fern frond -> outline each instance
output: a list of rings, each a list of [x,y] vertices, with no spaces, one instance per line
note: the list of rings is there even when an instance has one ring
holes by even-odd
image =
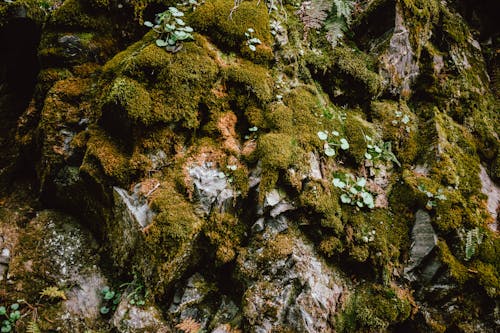
[[[44,289],[40,292],[40,294],[42,297],[46,297],[52,300],[58,300],[56,299],[62,300],[66,300],[67,298],[64,292],[57,287],[56,286],[52,286]]]
[[[180,323],[175,326],[178,329],[186,333],[198,333],[201,328],[201,324],[196,321],[192,318],[187,318],[185,319]]]
[[[336,10],[336,14],[338,18],[343,18],[347,24],[348,25],[350,24],[351,20],[352,13],[353,7],[353,2],[349,0],[334,0],[334,5]]]
[[[27,333],[41,333],[41,331],[36,321],[34,320],[33,320],[28,323],[26,330]]]
[[[344,36],[344,32],[347,28],[347,27],[344,21],[340,19],[336,19],[327,23],[325,29],[326,27],[327,32],[326,33],[326,39],[334,49],[338,44],[339,42]]]
[[[310,29],[321,29],[325,22],[331,9],[330,4],[325,0],[315,0],[313,1],[304,1],[296,12],[304,26],[304,40],[307,39],[307,35]]]
[[[475,245],[473,241],[473,238],[474,230],[471,230],[467,232],[466,237],[465,256],[465,260],[470,260],[474,254],[475,252]]]

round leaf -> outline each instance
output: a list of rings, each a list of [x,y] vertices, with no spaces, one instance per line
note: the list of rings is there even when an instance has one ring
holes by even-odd
[[[144,24],[146,26],[151,28],[155,25],[153,23],[149,21],[145,21]]]
[[[161,39],[157,39],[156,41],[156,45],[159,47],[164,47],[168,45],[168,44],[165,40]]]
[[[334,178],[333,181],[333,185],[338,188],[345,188],[346,186],[346,185],[343,181],[338,178]]]
[[[358,186],[363,187],[366,185],[366,179],[363,177],[360,178],[359,177],[356,183]]]
[[[108,307],[104,306],[100,308],[100,313],[104,315],[109,313],[110,309]]]
[[[256,47],[254,45],[250,44],[249,46],[250,50],[255,52],[256,51]]]
[[[329,146],[326,148],[325,149],[325,155],[329,157],[335,156],[336,153],[334,149]]]
[[[319,131],[317,134],[317,135],[319,138],[319,139],[324,141],[325,139],[326,141],[328,136],[327,133],[323,131]]]
[[[342,203],[347,203],[345,204],[351,203],[351,199],[348,195],[344,194],[343,193],[340,197]]]
[[[345,150],[349,149],[349,144],[345,138],[341,138],[340,141],[340,145],[341,149]]]

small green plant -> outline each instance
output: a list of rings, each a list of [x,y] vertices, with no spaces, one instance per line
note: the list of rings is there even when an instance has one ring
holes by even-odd
[[[320,140],[324,141],[324,152],[326,156],[331,157],[336,155],[336,146],[343,150],[349,150],[349,143],[345,138],[341,138],[339,132],[335,131],[331,131],[332,137],[329,138],[328,131],[319,131],[317,134]]]
[[[406,114],[405,114],[401,111],[396,111],[395,113],[396,119],[392,120],[392,122],[391,122],[393,126],[404,126],[407,133],[411,133],[411,129],[408,125],[410,121],[410,117]]]
[[[4,306],[0,306],[0,316],[4,316],[6,319],[2,321],[2,326],[1,324],[0,332],[11,332],[17,321],[21,316],[18,303],[12,303],[8,309]]]
[[[126,291],[131,290],[126,297],[127,297],[129,304],[140,307],[145,305],[148,293],[144,285],[135,277],[133,281],[120,285],[120,289]]]
[[[374,197],[370,192],[365,189],[366,184],[367,180],[363,177],[356,177],[349,173],[337,173],[334,177],[333,181],[333,185],[341,190],[342,192],[340,199],[342,203],[347,204],[354,205],[360,208],[366,207],[372,209],[375,207]]]
[[[369,135],[364,135],[365,139],[367,143],[367,150],[364,156],[368,160],[372,161],[374,166],[376,166],[378,162],[383,161],[390,161],[395,164],[401,167],[401,165],[392,151],[392,146],[390,142],[381,142],[377,144],[373,142],[373,140]]]
[[[248,28],[246,32],[245,31],[245,36],[247,39],[247,44],[251,51],[255,52],[256,50],[256,45],[258,45],[262,43],[260,39],[253,36],[254,32],[255,32],[253,28]]]
[[[481,244],[483,240],[484,233],[483,232],[480,228],[477,227],[468,231],[467,231],[466,235],[465,256],[465,260],[468,261],[475,255],[477,246]]]
[[[249,134],[244,137],[247,140],[252,139],[256,139],[257,135],[258,127],[256,126],[255,126],[248,128],[248,130]]]
[[[103,315],[107,315],[110,311],[114,311],[119,303],[121,299],[121,293],[113,291],[109,287],[105,286],[101,291],[103,305],[100,309],[100,313]]]
[[[185,24],[181,17],[183,17],[184,13],[175,7],[169,7],[167,10],[156,15],[155,24],[149,21],[145,21],[144,25],[151,28],[159,34],[155,44],[159,47],[163,47],[170,52],[178,52],[182,47],[181,41],[194,40],[192,35],[193,29]]]
[[[447,199],[445,195],[444,196],[442,188],[438,189],[437,193],[433,193],[427,190],[424,185],[421,184],[417,186],[418,190],[423,193],[427,196],[428,200],[425,207],[427,210],[431,210],[435,207],[437,206],[437,200],[445,200]]]

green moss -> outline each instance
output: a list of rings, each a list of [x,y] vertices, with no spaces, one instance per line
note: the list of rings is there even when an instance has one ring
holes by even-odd
[[[262,162],[263,169],[285,170],[291,165],[294,160],[294,152],[295,148],[293,142],[293,138],[289,135],[278,133],[271,133],[260,136],[258,142],[258,154]]]
[[[128,184],[131,174],[131,170],[129,166],[129,161],[127,155],[123,152],[121,147],[109,136],[99,129],[95,128],[90,130],[90,136],[87,145],[87,149],[82,163],[81,170],[89,174],[95,174],[100,171],[106,176],[110,178],[111,183],[119,184],[124,187]]]
[[[182,244],[192,241],[195,236],[200,232],[204,222],[195,214],[192,206],[181,194],[176,191],[174,184],[165,181],[161,186],[154,194],[151,203],[151,208],[157,213],[146,235],[146,241],[155,253],[157,257],[166,260],[175,256],[182,247]]]
[[[382,136],[382,140],[392,142],[392,148],[398,159],[402,163],[412,163],[417,155],[419,149],[418,136],[418,118],[410,110],[404,101],[397,102],[385,100],[383,101],[375,101],[371,103],[371,111],[374,119],[374,123],[381,128]]]
[[[479,283],[486,291],[489,296],[494,299],[500,297],[500,281],[499,277],[498,272],[493,265],[480,262],[476,262],[473,266],[476,271],[477,269],[477,278]]]
[[[152,103],[150,95],[142,85],[136,81],[125,77],[118,77],[113,82],[110,90],[106,97],[105,104],[110,104],[123,110],[129,118],[136,122],[148,125],[158,120],[151,111]]]
[[[352,155],[358,164],[362,164],[365,159],[364,155],[366,151],[367,145],[365,134],[375,139],[370,124],[357,115],[352,113],[348,113],[345,122],[345,134],[350,146],[348,151],[350,155]]]
[[[360,102],[378,97],[383,92],[383,78],[374,71],[375,66],[372,58],[361,52],[350,48],[346,46],[338,46],[332,51],[320,53],[311,53],[307,55],[306,60],[310,69],[314,77],[320,81],[324,90],[329,93],[332,100],[339,99],[350,104],[356,104]]]
[[[234,93],[238,96],[247,96],[249,95],[256,98],[257,102],[266,103],[272,99],[272,83],[268,72],[264,67],[256,65],[246,61],[242,61],[241,64],[232,65],[224,69],[225,77],[226,75],[227,82],[230,87],[230,94]]]
[[[339,332],[363,332],[386,331],[388,326],[392,324],[404,321],[410,316],[411,308],[410,301],[408,297],[401,294],[398,289],[387,287],[383,287],[375,285],[363,285],[356,290],[354,295],[349,298],[344,309],[336,318],[335,330]]]
[[[109,25],[109,19],[104,15],[98,16],[89,14],[84,4],[79,0],[67,0],[53,12],[50,18],[50,23],[55,26],[68,28],[105,30]]]
[[[319,219],[322,227],[332,229],[335,234],[340,234],[344,228],[340,218],[342,213],[339,201],[339,196],[330,185],[322,182],[313,181],[307,184],[299,196],[300,204],[309,214],[314,213],[319,215],[319,217],[311,216],[312,221]]]
[[[343,242],[338,238],[334,236],[328,236],[323,239],[320,243],[319,247],[320,251],[328,257],[331,257],[340,254],[345,251]]]
[[[463,284],[468,281],[471,277],[469,272],[466,267],[455,258],[448,247],[445,241],[439,239],[438,244],[440,258],[444,264],[448,267],[450,274],[453,279],[460,284]]]
[[[267,8],[263,2],[257,5],[257,1],[243,1],[236,9],[232,11],[235,3],[231,0],[208,0],[195,11],[189,20],[190,25],[197,31],[204,32],[208,34],[215,43],[236,50],[248,48],[246,44],[247,40],[245,34],[250,27],[255,30],[254,36],[260,39],[264,45],[260,46],[255,53],[245,53],[246,56],[267,59],[269,56],[269,48],[271,37],[269,27],[269,16]]]
[[[235,258],[245,232],[245,226],[241,224],[235,216],[225,213],[221,213],[213,212],[210,217],[204,228],[204,233],[211,243],[216,249],[216,259],[221,265],[229,262]]]

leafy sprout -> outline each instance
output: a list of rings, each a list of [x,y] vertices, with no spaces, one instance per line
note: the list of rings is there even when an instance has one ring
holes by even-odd
[[[336,155],[336,147],[337,147],[343,150],[349,150],[349,143],[345,138],[341,138],[338,131],[332,131],[331,133],[332,135],[329,139],[329,135],[328,131],[320,131],[316,134],[320,140],[324,141],[324,152],[326,156],[331,157]]]
[[[256,45],[258,45],[262,43],[260,39],[253,36],[254,32],[255,32],[253,28],[248,28],[246,32],[245,31],[245,36],[247,39],[247,44],[249,47],[251,51],[255,52],[256,50]]]
[[[340,199],[342,203],[347,204],[354,205],[360,208],[367,207],[371,209],[375,207],[374,197],[370,192],[365,189],[367,182],[364,177],[355,177],[354,175],[347,173],[337,173],[333,180],[333,185],[341,190],[342,194],[341,193]]]
[[[167,10],[156,15],[155,24],[149,21],[145,21],[144,25],[153,29],[159,35],[155,42],[158,47],[163,47],[170,52],[178,52],[182,47],[181,42],[195,39],[192,35],[193,29],[184,22],[182,18],[185,14],[175,7],[169,7]]]

